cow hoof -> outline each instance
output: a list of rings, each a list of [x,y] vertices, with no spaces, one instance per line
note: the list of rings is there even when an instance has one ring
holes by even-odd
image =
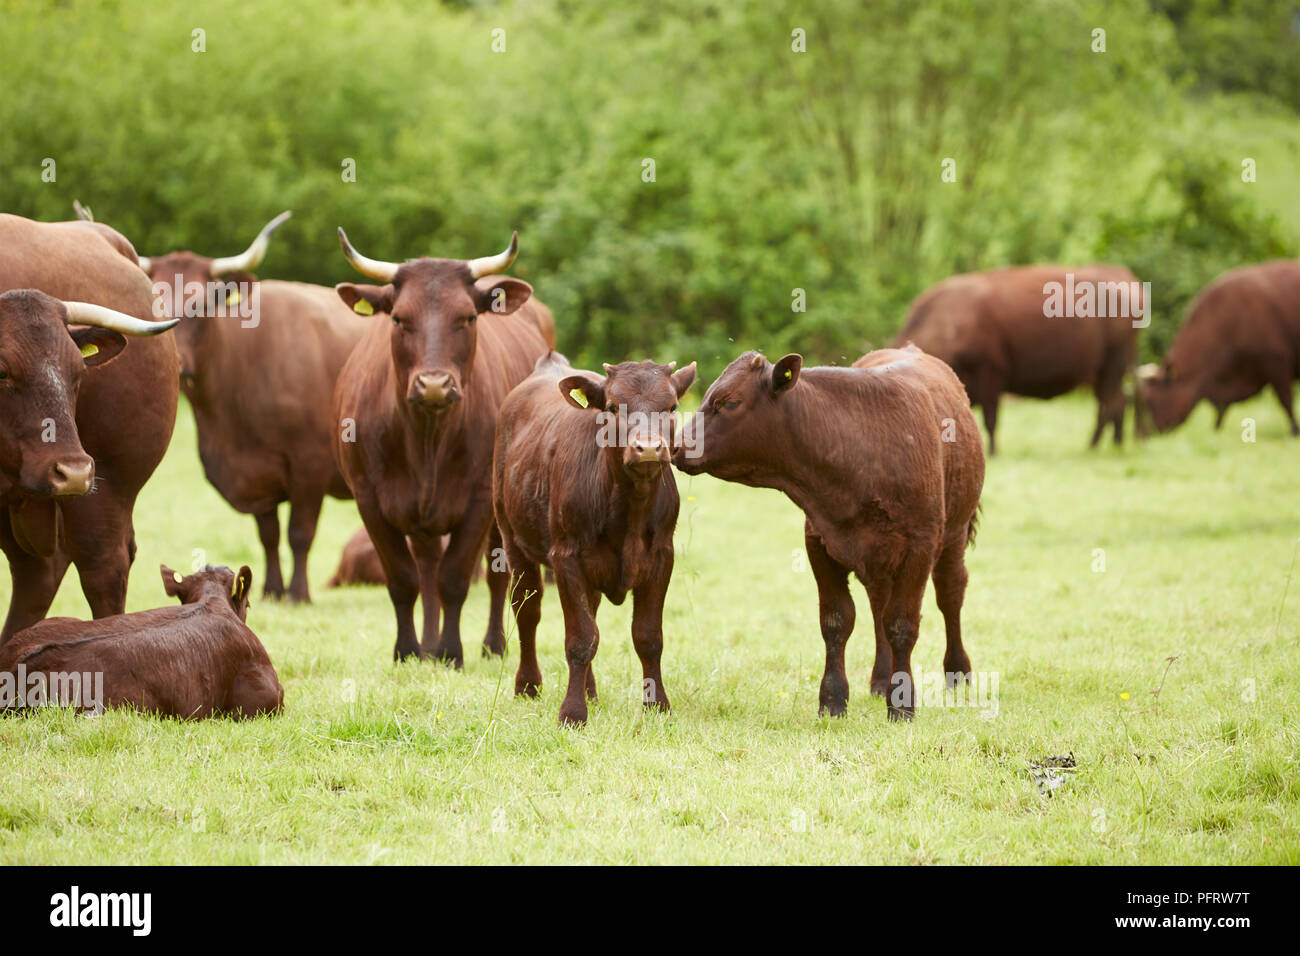
[[[495,646],[485,641],[482,647],[482,658],[500,657],[504,657],[505,653],[505,649],[504,645],[500,646]]]
[[[459,670],[463,669],[463,656],[443,651],[434,650],[427,653],[425,657],[443,665],[451,667],[455,670]]]
[[[972,683],[972,674],[969,661],[963,666],[959,665],[955,667],[951,667],[945,666],[945,685],[948,690],[954,690],[959,682],[968,685]]]
[[[888,677],[882,678],[873,678],[870,687],[870,692],[872,696],[881,697],[888,697],[889,681]]]
[[[418,647],[404,648],[400,646],[396,646],[394,650],[394,661],[401,662],[412,660],[418,660],[420,656]]]
[[[887,717],[889,721],[894,722],[900,721],[905,722],[911,722],[913,719],[913,708],[901,708],[890,706],[887,711]]]
[[[846,716],[847,710],[847,701],[822,701],[819,707],[819,716],[842,717]]]
[[[562,707],[559,716],[558,722],[561,727],[572,727],[576,728],[585,726],[587,722],[587,709],[584,707]]]
[[[537,698],[540,693],[540,679],[535,682],[529,679],[517,679],[515,687],[516,696],[524,696],[532,698]]]

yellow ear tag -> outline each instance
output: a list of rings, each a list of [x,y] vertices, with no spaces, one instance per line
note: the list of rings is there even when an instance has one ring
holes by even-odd
[[[791,370],[787,369],[784,374],[784,378],[787,380],[791,379],[792,375]]]
[[[92,343],[86,343],[80,347],[81,354],[84,358],[88,358],[97,354],[100,350],[98,346]]]
[[[584,392],[579,388],[575,388],[570,391],[569,395],[584,408],[589,407],[589,402]]]
[[[357,314],[366,315],[370,315],[374,314],[374,308],[366,299],[359,299],[353,304],[353,309]]]
[[[226,301],[226,305],[237,305],[241,300],[241,296],[238,290],[233,290],[229,295]]]

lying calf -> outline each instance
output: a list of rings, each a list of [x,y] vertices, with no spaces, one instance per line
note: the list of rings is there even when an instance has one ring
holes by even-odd
[[[699,410],[687,424],[673,462],[687,474],[703,473],[753,486],[780,489],[806,512],[805,545],[819,593],[821,629],[826,648],[826,664],[819,695],[820,712],[839,716],[846,711],[849,692],[843,652],[856,618],[848,577],[854,573],[868,590],[877,646],[871,684],[873,694],[888,695],[888,717],[911,719],[914,703],[911,660],[927,578],[933,575],[938,605],[945,618],[947,642],[944,664],[950,686],[971,667],[961,639],[960,616],[967,579],[963,552],[973,536],[985,465],[980,437],[964,388],[948,365],[912,347],[869,352],[849,368],[802,368],[800,355],[786,355],[774,365],[753,351],[736,358],[709,389]]]
[[[181,607],[168,607],[86,621],[53,617],[17,633],[0,650],[0,707],[72,704],[85,711],[121,706],[177,718],[242,717],[282,711],[283,691],[265,649],[245,623],[252,574],[246,565],[236,575],[228,568],[211,566],[184,578],[164,565],[160,569],[167,594],[180,598]],[[61,699],[55,684],[67,688],[72,674],[79,675],[80,700]]]
[[[632,639],[643,669],[643,701],[648,707],[670,708],[660,674],[663,605],[674,562],[672,538],[680,506],[670,460],[677,400],[695,380],[695,363],[681,370],[647,361],[604,366],[607,376],[575,371],[554,351],[539,360],[532,375],[513,390],[502,405],[496,436],[493,482],[494,509],[512,574],[511,599],[519,629],[521,658],[516,678],[516,693],[536,696],[542,681],[534,647],[543,587],[539,564],[552,567],[564,612],[569,683],[559,714],[560,724],[583,724],[588,717],[586,697],[597,697],[592,662],[600,638],[594,617],[602,594],[620,606],[630,590],[633,595]]]

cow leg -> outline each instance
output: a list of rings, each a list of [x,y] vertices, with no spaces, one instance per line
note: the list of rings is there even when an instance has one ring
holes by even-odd
[[[405,535],[386,521],[375,505],[358,499],[358,507],[366,530],[374,545],[384,571],[386,586],[394,610],[397,630],[393,656],[395,660],[406,660],[420,655],[420,648],[416,639],[413,615],[415,601],[420,592],[420,582],[416,563]]]
[[[849,570],[829,556],[820,537],[813,530],[810,522],[805,522],[805,547],[818,589],[820,626],[826,653],[825,668],[819,691],[819,715],[842,716],[846,713],[849,696],[849,686],[845,669],[845,649],[855,623],[856,611],[848,583]]]
[[[994,374],[986,371],[980,374],[975,385],[975,393],[971,395],[972,403],[981,405],[984,423],[988,437],[989,455],[996,453],[996,443],[995,436],[1001,390],[1001,383]]]
[[[267,599],[279,599],[284,595],[284,589],[279,551],[280,529],[277,509],[266,511],[255,516],[260,542],[264,550],[266,570],[264,580],[263,597]]]
[[[447,548],[438,571],[437,588],[443,607],[442,633],[425,630],[425,642],[436,641],[431,651],[437,659],[454,664],[457,669],[463,668],[463,649],[460,627],[461,613],[473,576],[487,539],[492,518],[490,500],[485,505],[471,503],[460,523],[451,533]]]
[[[887,637],[885,622],[885,612],[893,592],[892,581],[882,575],[869,579],[865,582],[872,614],[876,649],[871,679],[871,695],[888,698],[893,668],[893,653]]]
[[[544,587],[538,564],[530,561],[511,543],[506,550],[513,577],[510,586],[510,599],[517,626],[520,648],[520,658],[515,681],[515,695],[537,697],[542,684],[542,676],[536,654],[536,632],[541,616],[542,596]]]
[[[1126,401],[1123,391],[1123,381],[1124,365],[1122,360],[1112,358],[1105,361],[1099,372],[1094,388],[1094,392],[1098,405],[1096,426],[1090,442],[1090,448],[1096,447],[1105,428],[1109,424],[1114,426],[1114,440],[1117,445],[1122,444],[1123,419],[1126,406]]]
[[[671,708],[661,676],[661,657],[663,645],[662,617],[667,587],[671,576],[673,557],[670,550],[654,570],[650,582],[633,590],[633,602],[632,636],[634,647],[642,665],[642,699],[644,707],[657,709],[666,712]],[[591,678],[591,690],[594,697],[594,673]]]
[[[557,554],[553,551],[551,556],[565,621],[565,649],[569,672],[567,690],[560,709],[559,720],[560,725],[581,725],[586,723],[588,716],[587,700],[589,683],[594,684],[591,666],[599,643],[599,634],[594,615],[592,597],[576,555],[568,554]]]
[[[123,501],[106,494],[67,499],[60,504],[63,514],[66,550],[71,563],[76,566],[82,589],[94,619],[125,613],[128,576],[134,555],[134,536],[131,513],[135,500]]]
[[[968,577],[964,561],[967,534],[963,533],[959,540],[950,543],[941,554],[932,575],[935,587],[937,604],[944,617],[946,636],[946,649],[944,659],[946,687],[954,688],[959,680],[970,682],[972,676],[970,660],[962,643],[960,618]]]
[[[1214,429],[1217,431],[1221,430],[1225,417],[1228,405],[1223,405],[1215,404],[1216,414]]]
[[[500,532],[494,520],[489,531],[486,578],[489,590],[489,621],[483,644],[483,656],[504,656],[507,645],[504,627],[504,606],[510,583],[510,572],[505,566],[505,554]]]
[[[1297,423],[1293,408],[1293,385],[1292,380],[1285,368],[1270,369],[1269,381],[1288,419],[1292,436],[1300,436],[1300,427]]]
[[[308,568],[308,557],[316,532],[324,496],[314,494],[305,498],[291,499],[288,529],[288,536],[294,563],[289,595],[291,601],[297,603],[310,603]]]
[[[892,670],[887,714],[890,720],[912,720],[915,703],[915,690],[911,666],[911,655],[919,634],[921,607],[926,581],[932,570],[928,560],[913,552],[907,556],[894,581],[892,593],[884,614],[885,631],[892,653]]]
[[[457,670],[464,664],[458,655],[449,658],[443,656],[440,650],[440,614],[443,610],[441,599],[440,577],[443,571],[444,555],[441,536],[416,533],[410,536],[410,547],[417,568],[422,606],[422,629],[420,647],[421,659],[433,659],[453,664]]]
[[[11,599],[3,629],[0,633],[0,647],[17,632],[39,622],[46,616],[68,564],[54,556],[48,557],[34,556],[19,549],[15,543],[5,541],[3,550],[8,558],[12,584]],[[1,519],[7,524],[7,515]]]

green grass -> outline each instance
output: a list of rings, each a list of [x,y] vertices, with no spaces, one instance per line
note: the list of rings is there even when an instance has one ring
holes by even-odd
[[[816,718],[822,652],[812,575],[801,566],[802,515],[779,494],[683,476],[678,568],[668,597],[664,671],[673,717],[645,714],[634,700],[640,673],[627,631],[630,608],[601,608],[602,646],[595,663],[602,697],[584,731],[555,726],[564,669],[558,600],[548,591],[539,646],[546,684],[540,701],[513,699],[513,666],[468,655],[465,672],[391,663],[392,613],[382,589],[324,590],[343,542],[359,522],[350,503],[329,502],[311,564],[317,604],[303,609],[255,601],[249,620],[266,644],[286,689],[286,714],[274,719],[180,723],[115,712],[93,720],[58,711],[0,720],[0,863],[542,863],[1300,863],[1300,580],[1287,581],[1300,529],[1295,477],[1300,455],[1271,396],[1234,408],[1228,422],[1257,418],[1258,442],[1246,445],[1234,428],[1216,434],[1203,407],[1182,430],[1139,447],[1085,451],[1094,407],[1083,397],[1005,405],[1000,458],[990,463],[964,621],[974,669],[999,674],[997,717],[966,707],[921,709],[913,725],[888,725],[883,702],[866,694],[873,650],[860,588],[858,628],[849,646],[850,714],[842,720]],[[190,414],[183,408],[171,452],[136,508],[140,548],[128,603],[133,610],[166,604],[156,565],[188,567],[197,548],[209,562],[262,567],[252,519],[234,515],[200,476]],[[1080,766],[1052,796],[1039,794],[1027,762],[1072,751]],[[928,595],[916,665],[931,672],[942,666],[943,622]],[[477,584],[466,611],[467,629],[476,642],[485,622],[486,590]],[[54,614],[87,613],[72,576],[57,598]],[[1095,548],[1105,549],[1105,572],[1094,571]]]

